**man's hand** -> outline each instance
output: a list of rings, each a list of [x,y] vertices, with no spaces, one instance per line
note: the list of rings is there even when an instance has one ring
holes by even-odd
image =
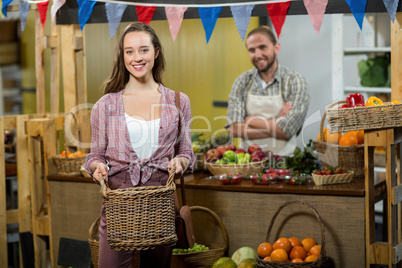
[[[293,106],[292,103],[288,102],[286,102],[282,108],[280,112],[278,117],[283,117],[287,115],[290,110],[291,110]]]

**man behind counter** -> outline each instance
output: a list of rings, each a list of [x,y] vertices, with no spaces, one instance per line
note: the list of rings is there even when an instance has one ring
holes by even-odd
[[[243,138],[240,147],[246,149],[252,144],[258,144],[265,151],[270,151],[275,154],[284,155],[290,155],[296,146],[296,134],[301,128],[305,119],[309,103],[309,93],[307,81],[299,74],[283,66],[279,65],[276,56],[280,50],[280,46],[273,33],[268,26],[261,26],[249,32],[246,39],[246,45],[250,59],[255,67],[241,74],[234,82],[229,97],[226,127],[231,135]]]

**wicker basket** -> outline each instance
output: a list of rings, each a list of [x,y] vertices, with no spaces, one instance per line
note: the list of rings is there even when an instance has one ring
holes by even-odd
[[[220,175],[230,173],[239,173],[243,175],[243,176],[247,176],[262,172],[265,166],[267,159],[262,160],[264,161],[245,163],[247,164],[217,164],[206,162],[205,161],[205,165],[208,169],[213,175]]]
[[[325,232],[323,223],[321,218],[317,211],[311,205],[304,201],[295,200],[291,200],[283,204],[278,208],[273,217],[270,224],[265,241],[269,242],[270,237],[272,229],[274,223],[276,218],[282,209],[289,205],[298,204],[303,205],[309,208],[313,211],[320,226],[321,234],[321,250],[320,255],[316,261],[312,262],[296,263],[284,262],[264,261],[260,256],[257,260],[258,267],[267,268],[267,267],[272,268],[291,268],[308,267],[312,268],[321,267],[328,267],[330,262],[328,258],[324,256],[326,251],[325,248]]]
[[[174,183],[174,168],[170,173],[166,186],[150,186],[134,187],[123,189],[111,190],[104,182],[103,178],[101,178],[101,194],[104,199],[104,204],[106,213],[107,229],[107,238],[109,246],[115,250],[145,250],[161,245],[170,246],[175,244],[177,240],[175,225],[174,194],[176,187]]]
[[[363,130],[385,128],[392,128],[402,126],[402,103],[400,104],[385,103],[384,105],[374,106],[367,106],[350,108],[336,109],[336,108],[328,110],[328,124],[330,133],[343,132],[358,130]]]
[[[316,185],[325,185],[336,184],[349,183],[353,180],[354,174],[353,170],[352,172],[348,173],[341,174],[327,175],[322,175],[312,174],[312,176],[313,180]]]
[[[190,207],[192,212],[198,211],[207,213],[212,217],[219,226],[224,240],[224,245],[219,245],[215,244],[209,245],[210,250],[197,252],[178,254],[173,254],[172,257],[171,268],[193,267],[196,268],[203,267],[208,268],[212,267],[213,263],[220,258],[227,255],[228,246],[229,240],[227,231],[225,227],[220,219],[215,212],[205,207],[197,206]]]
[[[92,267],[94,268],[98,268],[99,266],[98,259],[99,261],[99,232],[100,216],[98,219],[94,221],[89,230],[89,237],[88,242],[89,242],[92,260]],[[134,253],[132,265],[131,267],[134,268],[138,268],[139,266],[139,251],[135,251]]]
[[[83,164],[85,164],[86,156],[87,155],[85,155],[78,157],[70,157],[66,154],[64,158],[60,155],[58,155],[53,157],[53,161],[55,165],[57,170],[57,174],[61,176],[74,176],[81,175],[81,173],[80,169]]]
[[[328,110],[334,106],[338,104],[344,103],[346,101],[339,101],[330,105],[323,115],[321,120],[320,129],[321,141],[313,141],[313,144],[316,150],[321,163],[325,167],[334,167],[341,166],[346,168],[346,169],[354,171],[354,176],[359,177],[364,177],[364,145],[342,146],[335,144],[324,142],[323,131],[324,123]]]

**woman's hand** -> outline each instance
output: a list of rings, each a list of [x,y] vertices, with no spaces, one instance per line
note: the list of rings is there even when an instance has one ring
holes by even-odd
[[[178,157],[180,158],[174,158],[169,162],[168,169],[169,173],[174,166],[175,168],[175,173],[177,174],[181,173],[182,175],[187,168],[189,164],[189,163],[188,159],[183,157]]]
[[[108,176],[108,170],[107,166],[103,163],[98,162],[97,161],[95,170],[93,172],[93,176],[92,176],[95,183],[100,184],[100,174],[102,174],[103,178],[106,184],[108,180],[107,174]]]

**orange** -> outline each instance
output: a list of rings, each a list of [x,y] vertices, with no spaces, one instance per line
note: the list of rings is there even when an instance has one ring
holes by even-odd
[[[285,238],[279,238],[273,245],[273,249],[283,249],[288,253],[290,252],[291,248],[292,247],[290,242],[289,239]]]
[[[323,130],[324,141],[326,141],[327,137],[326,139],[328,131],[328,130],[329,129],[325,128]],[[317,136],[317,141],[321,141],[321,136],[319,132]]]
[[[332,133],[332,134],[328,132],[327,135],[327,140],[325,140],[329,143],[336,144],[338,144],[340,139],[342,136],[342,134],[340,133]]]
[[[296,246],[292,248],[290,253],[289,256],[292,260],[297,258],[301,259],[305,259],[307,255],[307,253],[305,249],[301,246]]]
[[[272,261],[271,257],[269,256],[266,257],[262,260],[267,261]]]
[[[84,156],[83,155],[83,153],[81,151],[77,151],[73,154],[78,157]]]
[[[296,237],[293,237],[289,238],[289,241],[291,242],[291,246],[293,247],[298,246],[302,246],[302,245],[301,241],[297,238]]]
[[[318,258],[318,256],[316,255],[311,255],[307,256],[304,260],[306,262],[313,262],[317,260]]]
[[[270,243],[266,242],[262,242],[258,247],[257,252],[259,256],[259,257],[264,258],[270,256],[273,250],[273,246]]]
[[[352,133],[348,132],[341,137],[339,141],[339,145],[344,146],[349,146],[356,145],[358,144],[358,140],[356,136]]]
[[[313,246],[317,245],[316,241],[312,238],[306,238],[302,240],[302,244],[304,248],[306,251],[307,252],[311,251],[310,250]]]
[[[296,258],[292,260],[291,263],[300,263],[304,262],[302,259]]]
[[[272,261],[281,262],[287,262],[288,260],[288,255],[286,251],[284,249],[280,248],[279,249],[275,249],[271,254],[271,257]]]
[[[66,151],[64,150],[61,154],[62,157],[65,157],[66,155]],[[67,156],[71,157],[69,156],[71,156],[71,152],[67,150]]]
[[[358,143],[359,144],[364,144],[364,130],[359,130],[355,131],[350,131],[348,132],[353,134],[357,137]]]
[[[321,245],[316,245],[312,247],[309,252],[312,256],[313,255],[319,256],[321,251]]]

